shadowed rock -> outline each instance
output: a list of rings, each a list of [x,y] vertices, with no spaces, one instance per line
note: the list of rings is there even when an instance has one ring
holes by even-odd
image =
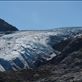
[[[2,19],[0,17],[0,30],[1,32],[8,31],[18,31],[18,29],[16,27],[11,25]]]

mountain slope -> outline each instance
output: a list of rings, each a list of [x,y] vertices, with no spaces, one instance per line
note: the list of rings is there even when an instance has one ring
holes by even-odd
[[[0,32],[13,31],[17,31],[19,30],[15,27],[7,23],[7,22],[2,19],[0,19]]]
[[[62,51],[60,55],[56,56],[56,58],[53,58],[51,61],[53,62],[51,63],[58,64],[65,58],[68,57],[69,54],[75,51],[75,52],[81,49],[82,47],[82,35],[81,34],[77,36],[73,38],[72,37],[72,41],[71,39],[70,41],[65,47]],[[60,46],[61,46],[61,45],[60,44]]]

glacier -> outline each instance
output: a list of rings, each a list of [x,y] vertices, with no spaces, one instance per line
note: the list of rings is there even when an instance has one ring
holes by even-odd
[[[55,44],[54,45],[63,40],[73,37],[74,35],[82,32],[82,28],[77,28],[79,29],[73,28],[70,29],[57,29],[53,30],[37,31],[21,31],[15,32],[11,34],[4,35],[0,37],[0,44],[1,42],[0,47],[0,71],[6,71],[13,70],[15,71],[25,69],[32,69],[36,67],[39,62],[43,62],[51,60],[53,57],[57,57],[55,56],[59,54],[57,53],[62,53],[58,51],[53,49],[51,45],[51,44]],[[50,39],[51,36],[55,37],[54,38],[54,39],[52,42]]]
[[[6,70],[4,71],[9,70],[16,70],[20,69],[18,70],[29,68],[33,68],[34,66],[34,64],[38,58],[40,58],[44,59],[48,61],[49,60],[53,57],[57,55],[55,54],[53,49],[48,45],[47,44],[48,39],[49,35],[53,35],[55,33],[53,32],[40,32],[34,31],[36,32],[32,31],[25,31],[23,32],[18,32],[11,34],[5,35],[1,37],[0,38],[0,44],[1,42],[0,47],[0,68],[1,68],[0,70],[2,71]]]

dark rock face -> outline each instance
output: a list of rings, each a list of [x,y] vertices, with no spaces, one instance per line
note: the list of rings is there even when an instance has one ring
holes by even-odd
[[[0,64],[5,67],[7,71],[12,70],[11,66],[9,62],[4,60],[0,58]]]
[[[0,19],[0,30],[1,32],[8,31],[17,31],[19,30],[15,27],[9,24],[5,21],[2,19]]]
[[[69,45],[66,45],[62,52],[61,53],[61,54],[51,60],[51,62],[55,64],[59,64],[64,58],[68,57],[69,54],[79,50],[82,48],[82,37],[81,36],[79,37],[74,38],[67,44]],[[61,45],[60,47],[62,47]]]

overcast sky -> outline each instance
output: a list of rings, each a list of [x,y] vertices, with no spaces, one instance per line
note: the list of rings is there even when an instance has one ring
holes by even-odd
[[[25,29],[29,30],[28,29],[32,30],[39,29],[52,29],[58,27],[67,27],[78,26],[82,26],[82,1],[75,1],[77,2],[73,1],[48,1],[50,2],[46,1],[10,1],[12,2],[8,1],[3,1],[1,2],[0,3],[0,18],[4,19],[5,20],[11,24],[15,26],[20,29],[25,30]]]

